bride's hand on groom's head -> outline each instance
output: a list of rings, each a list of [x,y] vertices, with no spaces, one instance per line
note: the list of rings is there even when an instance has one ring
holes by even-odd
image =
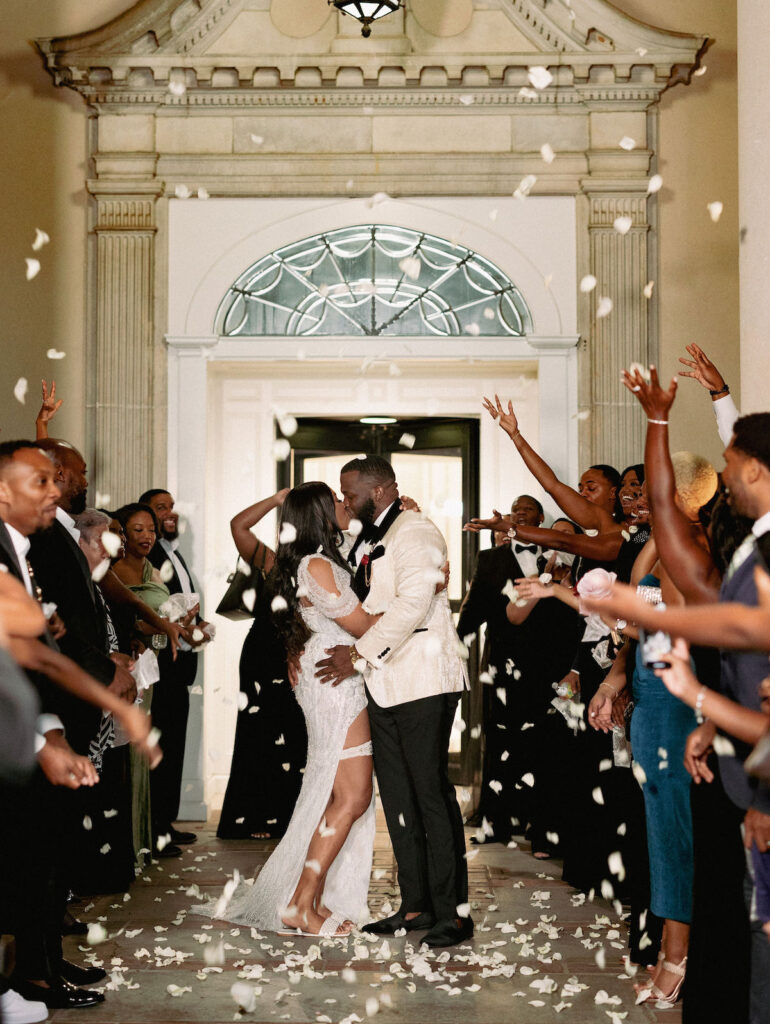
[[[406,495],[402,495],[400,498],[400,508],[402,511],[411,510],[420,513],[421,509],[417,502],[412,498]]]

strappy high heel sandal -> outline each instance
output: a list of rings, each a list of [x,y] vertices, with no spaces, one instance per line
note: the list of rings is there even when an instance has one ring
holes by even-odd
[[[654,1008],[662,1010],[673,1008],[679,999],[686,972],[687,956],[678,965],[666,960],[662,961],[662,969],[678,977],[678,981],[670,994],[666,994],[655,984],[651,983],[639,992],[636,999],[636,1006],[648,1001],[655,1000]]]

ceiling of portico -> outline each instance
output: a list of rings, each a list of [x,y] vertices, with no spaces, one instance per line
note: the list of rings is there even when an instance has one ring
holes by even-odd
[[[358,22],[331,9],[324,0],[142,0],[108,24],[77,36],[37,42],[56,84],[73,87],[96,106],[125,103],[179,106],[194,104],[201,93],[217,94],[216,105],[236,105],[238,95],[255,90],[381,88],[504,88],[526,102],[553,103],[557,90],[625,90],[628,99],[641,89],[651,96],[678,80],[686,80],[698,62],[707,37],[666,32],[631,19],[604,0],[407,0],[406,10],[378,21],[370,39],[362,40]],[[528,96],[527,68],[536,62],[547,65],[554,74],[553,87]],[[168,90],[175,78],[185,90]]]

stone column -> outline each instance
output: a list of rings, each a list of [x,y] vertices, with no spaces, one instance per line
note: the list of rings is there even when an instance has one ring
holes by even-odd
[[[770,75],[766,67],[766,44],[770,34],[770,6],[763,0],[738,0],[738,109],[739,161],[739,222],[741,230],[740,263],[740,324],[741,410],[746,413],[770,410],[767,381],[770,370],[770,234],[770,191],[767,186],[767,169],[770,165]]]
[[[152,477],[155,439],[154,392],[157,357],[154,330],[156,200],[161,191],[156,183],[133,183],[125,188],[92,182],[90,188],[96,199],[93,328],[89,372],[94,382],[89,396],[92,452],[90,461],[92,489],[109,495],[112,506],[131,500],[154,483]]]
[[[591,272],[598,281],[592,299],[588,352],[591,367],[590,400],[592,411],[589,428],[593,461],[614,464],[620,471],[626,464],[642,461],[645,435],[644,419],[638,404],[620,383],[621,371],[635,361],[647,366],[652,358],[649,341],[647,300],[643,290],[648,278],[647,269],[647,199],[645,194],[589,193],[589,243]],[[610,298],[613,305],[610,313],[602,318],[597,316],[602,298]],[[624,235],[613,226],[618,217],[630,218],[631,226]]]

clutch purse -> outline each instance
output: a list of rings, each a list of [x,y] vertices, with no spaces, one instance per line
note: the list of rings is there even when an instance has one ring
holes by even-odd
[[[216,613],[233,621],[239,621],[244,619],[253,618],[255,606],[263,588],[265,579],[264,566],[267,550],[264,544],[258,543],[258,548],[262,546],[262,562],[258,568],[253,561],[247,572],[239,568],[240,558],[236,564],[236,569],[227,579],[228,586],[216,609]],[[243,594],[249,590],[253,590],[256,594],[251,609],[245,604]]]

